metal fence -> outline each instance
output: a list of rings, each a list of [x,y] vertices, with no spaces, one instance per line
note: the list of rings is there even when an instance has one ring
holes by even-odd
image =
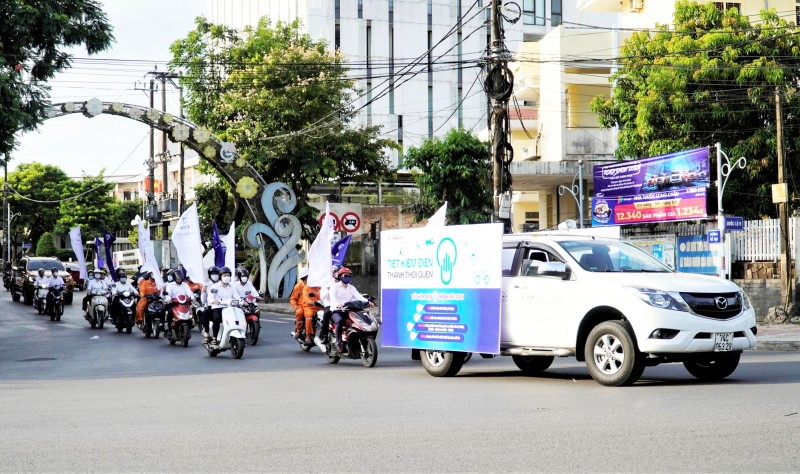
[[[781,236],[779,219],[766,219],[760,220],[745,221],[743,231],[728,233],[732,241],[731,249],[733,261],[777,261],[780,257],[780,242]],[[791,254],[795,255],[795,218],[789,220],[789,241],[791,245]]]

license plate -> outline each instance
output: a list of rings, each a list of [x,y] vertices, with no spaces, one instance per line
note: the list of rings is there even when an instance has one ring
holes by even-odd
[[[732,350],[733,337],[733,333],[714,333],[714,352],[726,352]]]

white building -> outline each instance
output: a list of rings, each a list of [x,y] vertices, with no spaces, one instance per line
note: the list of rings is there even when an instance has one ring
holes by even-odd
[[[480,132],[487,125],[487,102],[481,86],[479,62],[484,55],[489,41],[488,0],[207,0],[207,16],[210,22],[238,28],[255,24],[263,17],[287,22],[299,18],[313,39],[326,41],[332,49],[337,48],[345,55],[351,68],[350,76],[359,78],[358,87],[366,92],[356,103],[356,107],[365,106],[356,117],[356,122],[381,125],[384,136],[395,140],[404,147],[417,146],[427,137],[445,135],[452,127],[462,127]],[[604,13],[584,13],[578,10],[576,0],[517,0],[523,11],[521,20],[513,24],[505,21],[505,38],[508,51],[518,51],[523,41],[536,41],[561,23],[576,24],[584,23],[608,25],[615,16]],[[520,15],[512,5],[504,9],[505,16],[512,19]],[[402,156],[392,150],[394,163],[402,169]],[[421,56],[419,64],[410,69],[410,63]],[[424,54],[446,36],[431,54]]]

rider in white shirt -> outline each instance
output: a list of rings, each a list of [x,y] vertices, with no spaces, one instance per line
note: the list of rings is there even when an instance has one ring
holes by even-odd
[[[111,286],[112,301],[111,306],[111,312],[112,322],[116,322],[116,304],[118,299],[123,293],[128,292],[138,297],[138,292],[129,281],[125,272],[122,268],[117,271],[118,281]]]
[[[99,269],[95,269],[93,272],[93,278],[89,282],[86,289],[86,295],[83,300],[83,310],[86,311],[90,300],[94,292],[95,293],[106,294],[110,291],[107,283]]]
[[[64,281],[59,275],[59,269],[56,267],[52,267],[50,277],[48,280],[48,288],[52,288],[60,285],[62,288],[66,285]],[[52,303],[53,297],[53,292],[48,292],[47,299],[47,304],[49,308]]]
[[[251,281],[249,281],[249,273],[247,269],[241,268],[237,270],[237,279],[234,285],[241,295],[247,295],[248,290],[253,297],[259,298],[259,292],[255,288]]]
[[[234,299],[240,299],[245,295],[240,293],[238,289],[231,284],[232,274],[231,270],[227,267],[220,268],[221,281],[215,284],[209,289],[208,298],[208,302],[211,307],[210,316],[211,324],[211,344],[217,344],[216,338],[222,319],[222,309],[226,306],[223,302]],[[207,319],[205,330],[208,333],[209,328]]]
[[[165,313],[164,324],[166,328],[171,324],[173,317],[172,308],[175,304],[175,300],[178,296],[183,295],[188,299],[190,299],[192,295],[192,290],[184,280],[183,272],[177,269],[170,272],[169,276],[171,276],[170,280],[163,291],[165,307]]]
[[[360,301],[367,302],[368,300],[361,295],[355,287],[349,284],[351,279],[352,271],[343,266],[335,275],[337,282],[331,286],[329,293],[331,313],[335,325],[336,347],[338,352],[344,352],[341,340],[342,326],[342,310],[345,304],[354,301]]]
[[[35,281],[37,288],[42,285],[48,286],[49,288],[49,283],[50,277],[49,277],[45,275],[45,271],[42,267],[37,271],[38,275],[35,280]]]

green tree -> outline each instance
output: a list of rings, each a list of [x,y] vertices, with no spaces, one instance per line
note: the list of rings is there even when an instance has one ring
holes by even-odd
[[[8,174],[9,192],[9,201],[12,213],[19,213],[12,222],[12,228],[15,234],[21,236],[24,241],[37,242],[43,233],[52,231],[60,215],[58,201],[68,194],[73,182],[61,169],[55,166],[35,162],[21,164],[12,172]]]
[[[725,210],[751,219],[773,214],[770,185],[777,182],[777,151],[775,100],[776,87],[784,92],[784,129],[787,155],[793,162],[789,169],[797,169],[797,154],[800,149],[800,96],[793,93],[800,79],[800,28],[780,17],[775,10],[762,11],[758,23],[753,24],[735,8],[720,13],[711,2],[702,6],[686,0],[676,4],[672,30],[666,25],[657,25],[656,30],[634,33],[621,49],[620,69],[611,78],[617,83],[610,98],[596,97],[592,103],[592,110],[600,115],[600,123],[607,127],[619,126],[617,157],[622,158],[638,158],[720,143],[730,158],[747,157],[747,169],[733,173],[726,188]],[[789,175],[791,193],[797,194],[794,175]],[[709,203],[716,203],[715,192],[712,188]]]
[[[110,193],[115,183],[105,182],[102,173],[96,177],[86,176],[81,181],[73,181],[68,192],[68,196],[74,196],[74,199],[63,200],[60,204],[60,217],[57,222],[55,229],[58,233],[66,234],[74,227],[80,225],[83,238],[102,233],[104,227],[108,228],[109,224],[114,223],[116,218],[115,213],[117,204]]]
[[[68,67],[72,56],[64,49],[84,46],[88,54],[94,54],[106,49],[113,41],[112,28],[98,0],[5,0],[0,3],[0,111],[0,153],[8,157],[15,146],[14,134],[20,130],[29,131],[35,129],[42,120],[42,113],[49,101],[49,88],[45,82]]]
[[[41,235],[37,242],[36,251],[36,256],[55,256],[57,251],[53,241],[53,236],[50,232],[46,232]]]
[[[420,171],[415,174],[415,180],[420,192],[419,201],[411,207],[415,213],[415,219],[419,221],[428,218],[447,200],[448,205],[447,212],[447,221],[452,224],[488,223],[492,210],[492,197],[490,177],[491,172],[490,165],[491,161],[488,144],[482,142],[469,131],[462,129],[451,129],[444,138],[427,139],[417,148],[410,148],[404,156],[404,165]]]
[[[133,227],[131,223],[135,218],[136,215],[142,215],[143,200],[138,199],[127,201],[114,201],[111,207],[110,213],[110,217],[106,226],[109,231],[115,232],[119,231],[130,232]]]
[[[360,183],[378,180],[390,171],[384,151],[387,146],[397,146],[393,142],[378,138],[379,128],[374,126],[357,127],[352,124],[353,83],[347,79],[345,66],[339,53],[329,53],[325,41],[316,42],[301,32],[299,22],[271,24],[267,18],[262,19],[257,26],[239,31],[210,23],[198,17],[195,29],[184,39],[175,42],[171,48],[173,55],[170,68],[181,73],[186,92],[185,105],[188,117],[196,123],[207,126],[223,140],[234,142],[243,159],[255,168],[267,182],[282,181],[293,187],[298,199],[297,215],[308,231],[316,225],[315,212],[306,205],[307,196],[312,186],[331,181]],[[245,211],[234,191],[228,195],[233,201],[235,222],[241,222]],[[221,187],[228,193],[228,184],[222,179],[212,187]],[[214,210],[203,216],[209,221]]]

